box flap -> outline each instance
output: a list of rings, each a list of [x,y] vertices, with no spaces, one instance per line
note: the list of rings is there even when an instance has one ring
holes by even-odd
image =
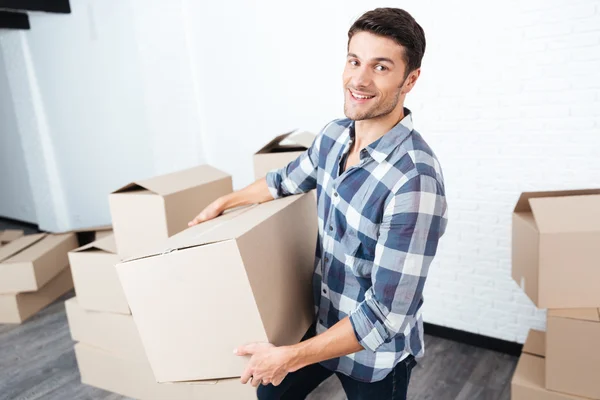
[[[545,332],[531,329],[528,334],[526,341],[521,352],[537,356],[545,357],[546,336]]]
[[[38,242],[43,239],[46,235],[44,232],[39,234],[27,235],[13,241],[0,248],[0,263],[5,261]]]
[[[161,247],[150,251],[143,255],[137,255],[123,260],[122,263],[125,263],[174,251],[238,238],[262,221],[293,202],[298,200],[302,195],[294,195],[260,204],[256,204],[230,210],[222,215],[218,217],[187,229],[167,239]]]
[[[583,189],[579,190],[552,191],[536,192],[523,192],[519,198],[514,210],[514,212],[523,212],[532,211],[529,202],[530,199],[537,198],[574,196],[579,195],[600,194],[600,189]]]
[[[540,232],[545,233],[576,232],[589,232],[600,231],[600,194],[593,194],[589,195],[579,195],[555,197],[533,198],[529,200],[530,206]]]
[[[600,322],[600,309],[596,308],[583,308],[581,309],[552,309],[548,310],[548,317],[566,318],[573,319],[584,320],[594,322]]]
[[[108,235],[88,244],[78,248],[71,252],[83,252],[91,250],[99,250],[104,251],[110,253],[117,254],[116,243],[114,237],[112,233]]]
[[[294,132],[295,131],[291,131],[286,133],[285,133],[275,137],[269,142],[256,152],[256,154],[260,154],[267,153],[274,148],[278,147],[279,143]]]
[[[112,193],[124,193],[142,190],[147,190],[159,195],[164,196],[204,184],[226,178],[230,177],[230,175],[211,166],[207,165],[203,165],[192,168],[131,183],[120,188]]]
[[[240,215],[257,206],[257,204],[228,210],[220,216],[189,228],[168,238],[161,247],[152,250],[143,255],[138,255],[127,258],[121,262],[124,263],[144,258],[155,256],[177,250],[204,245],[221,241],[232,239],[239,235],[238,231],[244,227],[236,223],[232,224],[228,223]]]

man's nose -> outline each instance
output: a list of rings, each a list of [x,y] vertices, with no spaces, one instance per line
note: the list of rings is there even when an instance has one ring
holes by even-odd
[[[366,68],[360,68],[355,71],[355,72],[352,78],[352,85],[357,89],[369,87],[369,86],[371,82],[371,76],[370,71]]]

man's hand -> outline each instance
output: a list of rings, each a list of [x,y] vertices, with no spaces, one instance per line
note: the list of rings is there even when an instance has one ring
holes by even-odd
[[[193,226],[212,219],[220,215],[223,211],[223,198],[221,197],[210,204],[196,216],[193,220],[188,223],[188,228]]]
[[[289,372],[291,372],[290,368],[293,352],[287,347],[277,347],[269,343],[252,343],[238,348],[235,353],[239,356],[252,355],[246,368],[241,377],[241,382],[244,384],[251,381],[252,386],[256,387],[262,383],[263,385],[272,384],[277,387]]]

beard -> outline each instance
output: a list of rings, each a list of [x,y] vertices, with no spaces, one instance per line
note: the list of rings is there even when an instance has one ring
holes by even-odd
[[[357,121],[372,119],[387,115],[395,109],[398,103],[401,92],[399,88],[390,99],[382,103],[373,103],[369,108],[353,106],[346,100],[344,104],[344,113],[347,118]]]
[[[390,114],[397,107],[401,93],[402,88],[407,78],[405,78],[394,93],[387,99],[380,103],[379,102],[375,102],[367,107],[356,105],[353,106],[348,96],[352,96],[352,94],[347,92],[350,88],[346,87],[347,95],[346,93],[344,104],[344,113],[346,117],[352,120],[357,121],[372,119],[384,116]]]

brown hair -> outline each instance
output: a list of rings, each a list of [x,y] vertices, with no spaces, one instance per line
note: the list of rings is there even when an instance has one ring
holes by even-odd
[[[367,12],[355,21],[348,31],[348,47],[352,37],[356,33],[364,31],[392,39],[404,48],[404,60],[407,66],[406,75],[421,66],[421,62],[425,51],[426,43],[424,32],[422,28],[409,13],[404,10],[397,8],[378,8]]]

